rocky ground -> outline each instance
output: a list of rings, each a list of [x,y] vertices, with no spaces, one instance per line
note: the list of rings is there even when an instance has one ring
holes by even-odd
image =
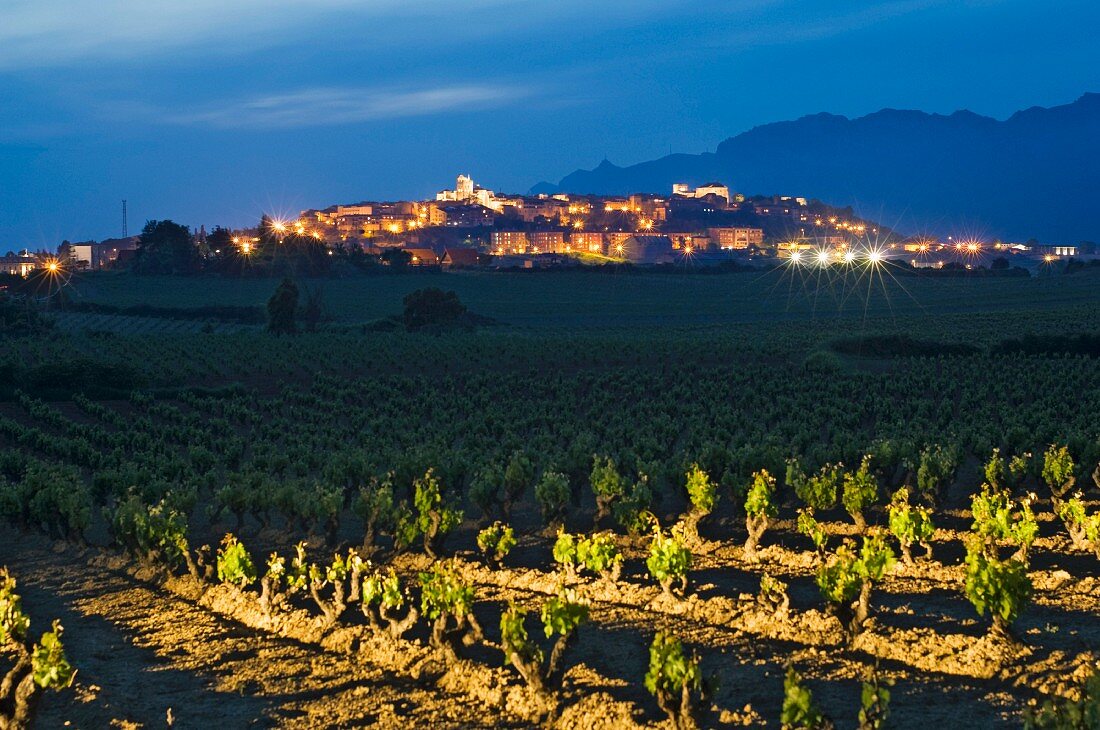
[[[643,547],[622,542],[628,559],[619,583],[588,579],[577,586],[592,602],[591,617],[570,654],[558,726],[582,728],[660,725],[665,718],[643,686],[649,640],[658,629],[670,629],[698,654],[717,687],[704,707],[703,726],[778,725],[785,665],[794,663],[824,711],[842,727],[855,726],[862,678],[877,664],[881,676],[892,679],[891,727],[1019,727],[1022,709],[1043,693],[1067,694],[1100,658],[1100,564],[1091,553],[1071,553],[1067,540],[1049,520],[1032,556],[1033,601],[1017,624],[1018,646],[987,637],[987,619],[980,619],[962,593],[961,534],[953,529],[938,529],[933,545],[935,560],[897,567],[875,591],[873,620],[849,648],[837,620],[826,614],[813,579],[816,558],[783,521],[766,535],[759,562],[747,562],[738,544],[718,539],[720,524],[704,532],[711,539],[697,551],[687,600],[665,597],[645,573]],[[165,581],[110,552],[51,545],[43,539],[9,533],[0,539],[0,561],[15,573],[36,634],[54,618],[62,619],[69,656],[79,671],[74,688],[43,699],[39,727],[361,727],[528,727],[539,718],[520,680],[493,646],[472,647],[460,664],[447,667],[426,647],[426,629],[418,628],[408,641],[378,640],[351,610],[339,628],[326,632],[304,603],[274,621],[256,608],[255,595],[226,586],[204,587],[186,576]],[[510,600],[535,612],[562,581],[551,569],[549,537],[528,534],[501,570],[490,570],[466,550],[458,556],[463,574],[477,586],[477,615],[492,644],[502,608]],[[779,615],[760,606],[756,599],[763,571],[790,583],[791,609]],[[408,553],[392,563],[408,579],[430,564],[426,557]],[[828,529],[837,537],[852,528],[833,522]]]

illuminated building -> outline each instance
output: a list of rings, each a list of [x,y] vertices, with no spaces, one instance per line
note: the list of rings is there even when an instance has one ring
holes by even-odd
[[[518,254],[526,253],[530,245],[529,234],[524,231],[493,231],[491,235],[491,249],[493,253]]]
[[[569,241],[569,245],[574,252],[602,253],[604,245],[604,234],[597,232],[574,231],[570,234]]]
[[[758,247],[763,245],[764,233],[761,228],[739,227],[715,227],[706,229],[710,239],[718,248],[728,250],[746,249],[754,246]]]
[[[728,186],[718,182],[710,182],[693,189],[688,184],[680,183],[673,184],[672,189],[673,195],[678,195],[683,197],[698,198],[704,198],[710,195],[725,199],[727,205],[731,200],[731,193]]]
[[[534,252],[543,253],[563,253],[567,251],[564,231],[534,231],[529,234],[529,240],[531,248]]]
[[[505,202],[496,198],[493,191],[475,185],[471,177],[467,175],[458,175],[456,181],[455,189],[439,191],[436,196],[436,201],[443,202],[475,203],[499,212],[503,209]]]
[[[27,251],[23,251],[18,254],[11,252],[0,258],[0,272],[11,275],[25,277],[40,266],[38,258]]]

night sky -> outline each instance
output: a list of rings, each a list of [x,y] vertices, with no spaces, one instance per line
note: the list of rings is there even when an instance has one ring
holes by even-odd
[[[265,211],[290,216],[304,208],[365,199],[429,198],[462,171],[494,190],[522,193],[539,180],[557,180],[577,167],[592,167],[605,157],[623,165],[674,152],[701,152],[754,125],[825,111],[856,117],[887,106],[945,113],[964,108],[1003,119],[1017,109],[1070,102],[1086,91],[1100,91],[1100,6],[1093,0],[1041,3],[1030,0],[843,2],[728,1],[711,3],[643,0],[556,1],[270,0],[4,0],[0,24],[0,250],[55,247],[60,240],[100,239],[121,233],[120,199],[129,199],[131,233],[148,218],[170,218],[193,226],[250,225]]]

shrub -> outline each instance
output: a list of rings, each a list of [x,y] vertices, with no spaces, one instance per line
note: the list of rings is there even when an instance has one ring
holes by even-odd
[[[684,730],[697,727],[695,716],[695,697],[703,690],[703,682],[697,657],[685,655],[681,640],[669,634],[658,632],[649,649],[649,667],[644,681],[646,689],[654,695],[660,708],[667,716],[671,724],[679,730]]]
[[[1085,679],[1078,691],[1076,698],[1054,698],[1046,700],[1040,707],[1028,709],[1024,715],[1024,726],[1026,730],[1093,730],[1100,727],[1100,669],[1094,669],[1091,675]]]
[[[593,524],[598,527],[601,521],[611,515],[611,507],[626,496],[627,484],[625,479],[619,472],[613,460],[609,456],[602,459],[597,456],[594,460],[590,478],[590,485],[596,499],[596,512]]]
[[[967,546],[966,568],[964,589],[966,596],[974,606],[980,616],[989,613],[992,618],[992,635],[999,638],[1012,639],[1011,627],[1031,595],[1032,587],[1025,563],[1015,559],[1002,561],[987,555],[981,540],[969,539]]]
[[[147,506],[136,492],[131,491],[127,498],[117,505],[111,518],[110,528],[115,541],[127,553],[147,566],[161,564],[171,570],[186,562],[191,573],[197,577],[197,571],[191,558],[187,537],[187,524],[184,515],[172,508],[163,500],[152,506]]]
[[[295,555],[288,565],[285,559],[274,552],[269,556],[266,573],[260,578],[261,588],[259,604],[264,613],[270,616],[276,608],[281,607],[290,596],[307,587],[309,579],[309,567],[305,558],[305,542],[299,542],[295,547]]]
[[[795,471],[788,470],[789,475],[794,479],[794,487],[796,494],[811,510],[824,511],[832,508],[837,502],[837,491],[842,472],[842,464],[826,464],[815,474],[809,476],[802,474],[796,463],[794,467]]]
[[[917,473],[917,490],[922,498],[934,505],[939,503],[942,497],[942,493],[953,478],[959,462],[958,450],[954,448],[945,448],[938,445],[927,446],[921,453]]]
[[[460,301],[455,292],[430,287],[413,291],[404,297],[403,321],[407,330],[413,331],[432,326],[443,326],[452,325],[459,321],[466,312],[466,308]]]
[[[276,335],[293,334],[298,330],[295,319],[300,291],[293,281],[288,278],[284,278],[267,303],[268,325],[268,331]]]
[[[877,533],[864,536],[860,552],[856,553],[847,545],[841,545],[831,560],[817,571],[816,581],[829,607],[830,612],[837,616],[851,640],[860,633],[870,611],[870,597],[873,584],[881,581],[885,573],[894,564],[894,555],[886,543],[883,535]]]
[[[1073,487],[1075,483],[1074,469],[1075,465],[1067,447],[1051,445],[1045,453],[1042,470],[1042,478],[1050,489],[1056,506]]]
[[[375,540],[379,531],[394,529],[396,514],[391,474],[382,480],[373,476],[368,484],[360,488],[358,496],[352,501],[352,511],[363,521],[364,535],[361,547],[362,555],[371,556],[376,550]]]
[[[890,531],[898,541],[903,562],[907,564],[912,564],[912,546],[915,542],[923,547],[927,557],[931,557],[932,551],[929,541],[935,532],[930,510],[924,507],[914,507],[909,504],[909,489],[903,486],[894,494],[888,507],[888,522]]]
[[[774,499],[775,479],[765,470],[761,470],[753,474],[751,485],[746,493],[745,505],[747,538],[744,548],[746,558],[754,561],[757,557],[757,549],[759,542],[767,528],[770,520],[778,514],[778,509]]]
[[[548,526],[559,525],[563,522],[571,495],[570,485],[567,476],[563,473],[547,469],[542,475],[535,487],[535,497],[540,507],[543,519]]]
[[[514,666],[534,694],[548,704],[554,704],[556,694],[566,670],[564,664],[565,651],[575,640],[578,628],[587,621],[589,609],[587,602],[583,600],[571,589],[561,588],[556,596],[550,598],[544,603],[541,613],[543,632],[548,639],[558,636],[550,651],[548,660],[543,649],[529,637],[525,626],[526,612],[522,612],[512,602],[502,615],[500,623],[501,642],[506,664]]]
[[[523,492],[533,484],[535,479],[535,467],[525,453],[517,451],[511,458],[504,472],[502,485],[503,489],[502,502],[503,515],[505,520],[510,519],[513,506],[522,496]]]
[[[499,465],[493,464],[481,468],[474,477],[470,484],[468,492],[470,499],[480,510],[484,519],[491,519],[499,507],[503,488],[503,473]]]
[[[760,587],[756,602],[762,607],[776,614],[784,615],[788,612],[790,599],[788,593],[788,585],[766,573],[761,576]]]
[[[869,678],[862,683],[861,692],[861,706],[858,715],[858,730],[879,730],[885,726],[889,717],[889,705],[891,694],[888,687],[893,685],[892,680],[884,680],[879,677],[877,666],[871,672]]]
[[[377,571],[363,579],[361,591],[361,610],[373,630],[387,633],[390,638],[399,640],[415,623],[419,617],[419,611],[408,599],[394,570],[391,567],[385,575]],[[407,604],[403,617],[400,612]]]
[[[557,539],[553,548],[553,558],[560,565],[568,579],[576,579],[578,572],[582,569],[592,572],[601,578],[613,582],[617,581],[621,570],[622,556],[615,544],[613,536],[609,533],[597,533],[589,537],[578,536],[559,530]]]
[[[1030,498],[1016,502],[1007,491],[997,489],[988,484],[983,484],[981,491],[972,498],[973,531],[984,539],[988,550],[993,550],[998,540],[1005,540],[1017,549],[1016,557],[1026,563],[1028,551],[1038,534],[1038,525],[1030,506]]]
[[[469,645],[482,640],[484,635],[472,611],[475,593],[472,585],[461,578],[455,563],[436,562],[429,571],[420,573],[419,580],[421,587],[421,612],[432,624],[430,641],[432,645],[450,664],[457,660],[459,644]]]
[[[807,730],[827,730],[832,728],[833,724],[820,710],[814,702],[812,692],[802,684],[802,677],[794,670],[793,666],[788,666],[784,680],[784,698],[781,712],[780,721],[783,728],[795,728]]]
[[[1007,466],[1005,460],[1001,457],[999,449],[994,448],[989,460],[985,465],[983,471],[986,482],[997,489],[1003,489],[1007,487]]]
[[[679,531],[674,527],[666,537],[659,526],[655,526],[646,565],[651,576],[658,581],[663,593],[672,597],[674,588],[682,596],[687,590],[687,573],[692,561],[692,555],[690,549],[686,547]]]
[[[861,532],[866,529],[866,520],[863,512],[869,507],[874,504],[878,496],[878,486],[877,481],[870,467],[871,456],[865,454],[857,471],[844,474],[841,500],[845,509],[853,519],[856,526]]]
[[[405,549],[418,537],[423,538],[423,547],[429,557],[436,558],[438,550],[447,534],[460,524],[463,512],[443,502],[439,480],[435,476],[433,470],[429,469],[422,478],[417,479],[414,483],[414,499],[415,515],[406,509],[398,512],[396,541],[400,549]]]
[[[691,506],[683,520],[685,539],[690,543],[699,542],[698,527],[699,522],[713,511],[718,498],[717,486],[697,464],[693,464],[686,473],[686,489]]]
[[[516,544],[513,528],[498,521],[480,531],[477,537],[477,544],[491,567],[500,568],[502,561]]]
[[[82,544],[84,532],[91,522],[91,500],[89,491],[76,468],[66,465],[49,465],[33,461],[28,467],[23,478],[20,493],[27,501],[22,508],[29,517],[30,524],[44,528],[52,539],[63,539]]]
[[[310,595],[322,613],[323,627],[327,629],[335,625],[345,611],[349,600],[353,601],[359,598],[360,582],[359,578],[365,563],[353,549],[347,552],[346,556],[336,553],[331,563],[324,567],[311,563],[308,571]],[[327,597],[321,591],[331,585],[331,591]]]
[[[580,539],[576,545],[577,562],[587,570],[597,575],[601,578],[613,582],[618,580],[621,570],[623,559],[611,533],[597,533],[589,537]]]
[[[821,525],[814,518],[812,510],[808,509],[799,509],[796,523],[796,530],[800,533],[809,537],[820,557],[824,556],[827,543],[827,535]]]
[[[325,545],[330,548],[336,545],[340,521],[340,516],[343,510],[345,495],[343,487],[336,485],[325,485],[317,483],[312,490],[307,491],[302,495],[306,501],[302,512],[317,521],[321,526],[325,535]]]
[[[650,528],[654,519],[652,514],[649,510],[652,500],[652,494],[648,484],[648,477],[642,473],[627,495],[615,502],[611,510],[617,523],[631,536],[638,536]]]
[[[1087,549],[1090,545],[1100,558],[1100,511],[1088,516],[1085,506],[1078,495],[1060,503],[1056,509],[1056,514],[1063,522],[1070,536],[1073,548],[1078,550]]]
[[[575,579],[580,562],[577,552],[577,538],[560,527],[552,551],[553,560],[561,567],[568,579]]]
[[[43,633],[38,643],[32,645],[29,640],[30,619],[23,610],[21,598],[16,592],[16,582],[6,568],[0,568],[0,649],[15,655],[15,665],[4,675],[0,690],[0,728],[25,728],[31,725],[41,690],[58,690],[71,686],[76,672],[68,660],[61,640],[62,626],[55,619],[49,631]]]
[[[256,580],[256,571],[251,557],[241,542],[231,534],[226,534],[217,553],[217,576],[219,581],[235,585],[243,589]]]

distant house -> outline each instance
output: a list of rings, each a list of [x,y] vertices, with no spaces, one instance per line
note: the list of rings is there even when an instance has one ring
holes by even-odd
[[[744,249],[752,247],[759,247],[763,245],[764,233],[762,229],[749,227],[712,227],[707,229],[710,240],[720,249]]]
[[[530,234],[530,245],[535,253],[561,253],[566,251],[565,235],[563,231],[535,231]]]
[[[604,237],[602,233],[598,232],[593,232],[573,231],[570,235],[570,247],[573,252],[582,252],[603,253]]]
[[[477,250],[472,248],[447,248],[444,252],[441,262],[443,269],[456,269],[476,267],[479,263]]]
[[[38,267],[39,263],[37,257],[25,251],[18,254],[11,252],[0,258],[0,272],[11,275],[25,277]]]
[[[669,262],[673,260],[673,243],[669,237],[661,235],[632,235],[621,244],[617,245],[611,254],[634,263],[641,263],[648,264]]]
[[[410,265],[417,266],[434,266],[440,263],[439,256],[431,248],[405,248],[404,250],[411,256]]]
[[[492,250],[496,255],[509,254],[522,254],[527,252],[530,244],[528,233],[524,231],[495,230],[491,234],[491,244]]]

